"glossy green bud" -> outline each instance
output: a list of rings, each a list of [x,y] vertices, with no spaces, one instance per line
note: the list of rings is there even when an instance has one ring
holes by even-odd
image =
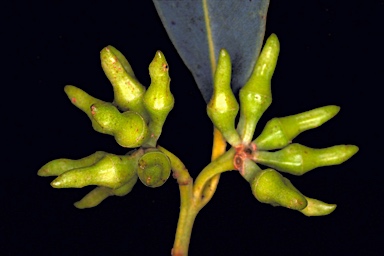
[[[304,209],[300,210],[299,211],[305,215],[308,216],[322,216],[327,215],[333,212],[336,208],[336,204],[328,204],[319,200],[311,198],[304,196],[307,201],[307,205]],[[292,184],[288,179],[284,178],[286,184],[291,188],[299,192]]]
[[[122,111],[126,111],[130,110],[135,111],[141,115],[147,120],[148,117],[142,101],[145,91],[145,87],[136,79],[132,69],[129,63],[123,55],[122,53],[112,46],[107,46],[101,51],[100,55],[102,67],[106,75],[110,81],[113,86],[114,94],[114,102]]]
[[[155,56],[153,60],[149,66],[149,71],[151,79],[151,83],[144,96],[144,105],[150,117],[149,130],[150,128],[151,137],[148,143],[149,145],[154,147],[157,141],[161,134],[163,125],[165,121],[167,116],[172,109],[174,105],[174,98],[170,90],[170,85],[169,68],[165,58],[161,51],[157,51]]]
[[[138,177],[135,174],[129,181],[121,186],[121,187],[114,189],[106,187],[100,186],[97,187],[91,191],[79,201],[75,203],[74,204],[75,208],[82,209],[94,207],[98,205],[104,200],[108,197],[113,195],[118,196],[123,196],[129,193],[130,192],[137,181]]]
[[[312,216],[322,216],[327,215],[331,213],[336,209],[337,205],[335,204],[328,204],[319,200],[306,197],[307,203],[308,201],[307,207],[300,211],[303,213],[303,214],[309,217]]]
[[[302,210],[307,206],[307,202],[304,196],[298,191],[292,188],[286,183],[286,179],[278,172],[272,169],[267,169],[258,173],[254,179],[251,184],[252,191],[257,200],[263,203],[267,203],[276,206],[281,206],[292,209],[297,210]]]
[[[289,187],[284,178],[281,174],[276,171],[272,169],[266,169],[256,175],[255,179],[251,183],[252,192],[258,201],[276,206],[283,206],[295,210],[300,210],[304,209],[307,205],[307,201],[303,195],[299,192]]]
[[[139,178],[144,185],[151,187],[158,187],[164,184],[169,177],[171,172],[171,163],[168,157],[163,153],[157,149],[152,148],[145,151],[143,156],[139,159],[138,166],[137,175],[138,173]]]
[[[113,189],[107,187],[99,186],[92,190],[85,196],[79,201],[74,203],[74,206],[79,209],[82,209],[94,207],[98,205],[104,200],[108,197],[113,195]]]
[[[37,173],[40,176],[46,177],[49,176],[56,176],[60,175],[65,172],[73,169],[78,168],[89,166],[94,164],[97,162],[106,155],[106,152],[100,151],[98,151],[93,154],[84,158],[76,160],[68,159],[63,159],[65,158],[53,160],[49,162],[39,169]]]
[[[257,151],[253,153],[253,160],[258,163],[265,165],[280,171],[296,175],[301,175],[318,167],[342,164],[351,157],[358,151],[358,147],[353,145],[341,145],[320,149],[315,149],[304,146],[300,144],[294,143],[278,151],[273,152],[261,151]]]
[[[106,154],[103,158],[93,165],[75,169],[65,172],[52,181],[51,186],[55,188],[81,188],[90,185],[95,185],[107,187],[114,189],[120,187],[134,177],[137,171],[137,161],[142,154],[136,153],[130,156],[119,156],[111,154]]]
[[[240,134],[243,141],[247,144],[251,142],[257,123],[262,115],[272,102],[271,85],[271,81],[276,65],[279,53],[280,47],[278,39],[276,35],[272,34],[267,40],[259,57],[256,63],[252,74],[248,81],[240,91],[239,93],[240,105],[240,118],[238,128]]]
[[[318,127],[332,118],[340,111],[340,107],[332,105],[318,108],[305,112],[294,115],[284,117],[280,118],[274,118],[268,121],[264,129],[254,142],[259,150],[270,150],[279,149],[284,147],[291,143],[292,140],[302,132],[311,129]]]
[[[230,83],[231,83],[231,61],[230,57],[228,53],[224,48],[220,52],[216,70],[214,78],[214,88],[212,97],[207,107],[207,113],[211,120],[215,126],[223,135],[226,140],[233,146],[235,146],[241,143],[240,137],[235,128],[235,124],[234,124],[239,108],[238,103],[232,91]]]
[[[149,137],[148,128],[146,123],[142,116],[136,112],[132,111],[127,111],[121,114],[115,106],[110,103],[103,103],[99,104],[93,104],[91,107],[91,112],[94,119],[102,128],[105,132],[114,136],[117,143],[123,147],[132,148],[141,146]]]
[[[106,133],[106,131],[102,129],[98,123],[94,121],[92,117],[91,110],[91,106],[96,103],[104,103],[104,101],[98,99],[93,97],[82,90],[74,86],[70,85],[65,85],[64,90],[68,97],[74,105],[87,114],[87,115],[90,119],[92,123],[92,127],[93,127],[95,131],[102,133]]]

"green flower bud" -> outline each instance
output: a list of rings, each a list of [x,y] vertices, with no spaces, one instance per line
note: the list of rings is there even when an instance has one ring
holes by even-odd
[[[163,125],[165,121],[167,116],[172,109],[174,105],[174,98],[170,90],[170,83],[169,70],[168,65],[164,56],[161,51],[157,51],[155,56],[153,60],[149,66],[149,71],[151,79],[151,84],[146,92],[144,96],[144,105],[149,114],[150,118],[149,129],[150,129],[151,137],[147,144],[154,147],[157,141],[161,134]]]
[[[146,123],[142,116],[135,112],[131,111],[127,111],[121,114],[118,109],[110,103],[102,103],[100,104],[93,104],[91,107],[91,112],[95,121],[100,125],[105,132],[114,136],[117,143],[123,147],[132,148],[141,146],[149,137],[148,128]]]
[[[136,183],[138,178],[135,174],[128,182],[124,184],[120,187],[115,189],[113,189],[106,187],[99,186],[94,189],[91,191],[79,201],[75,203],[74,204],[75,208],[82,209],[94,207],[98,205],[104,200],[108,197],[114,195],[119,196],[123,196],[127,194],[131,191],[133,187]]]
[[[314,199],[306,197],[307,203],[308,201],[307,207],[300,211],[303,213],[303,214],[309,217],[312,216],[322,216],[327,215],[331,213],[336,209],[337,205],[335,204],[328,204],[319,200]]]
[[[55,188],[81,188],[90,185],[95,185],[107,187],[114,189],[122,186],[134,177],[137,171],[137,161],[142,154],[142,150],[140,150],[129,156],[119,156],[111,154],[107,154],[100,160],[96,163],[90,166],[78,168],[65,172],[52,181],[51,186]]]
[[[243,141],[247,144],[251,141],[256,127],[256,125],[262,115],[272,102],[271,85],[271,81],[276,65],[279,53],[280,47],[278,39],[276,35],[272,34],[267,40],[264,47],[256,63],[252,74],[248,81],[240,91],[239,93],[240,103],[240,118],[238,128],[240,134]]]
[[[98,205],[104,200],[108,197],[113,195],[113,189],[107,187],[99,186],[92,190],[85,196],[79,201],[74,203],[74,206],[79,209],[82,209],[94,207]]]
[[[302,210],[307,206],[307,202],[305,198],[301,193],[296,190],[291,188],[286,182],[286,180],[281,174],[276,171],[272,169],[266,169],[256,175],[255,179],[252,181],[251,186],[253,194],[257,200],[263,203],[267,203],[276,206],[281,206],[292,209],[297,210]]]
[[[90,107],[94,104],[97,103],[104,103],[104,101],[98,99],[93,97],[82,90],[74,86],[70,85],[65,85],[64,90],[68,97],[74,105],[87,114],[87,115],[90,119],[91,120],[93,129],[98,132],[102,133],[106,133],[106,131],[102,129],[98,123],[93,120]]]
[[[144,185],[151,187],[158,187],[164,184],[169,177],[171,172],[171,163],[168,157],[163,153],[157,149],[147,149],[143,156],[139,159],[138,166],[137,175],[138,173],[139,178]]]
[[[220,52],[216,70],[214,78],[214,89],[212,97],[207,107],[207,113],[211,120],[215,126],[223,135],[226,140],[233,146],[235,146],[241,143],[240,137],[235,128],[234,122],[238,112],[239,106],[230,86],[231,78],[231,61],[230,57],[228,53],[224,48]]]
[[[294,115],[289,116],[280,118],[274,118],[268,121],[264,129],[254,142],[259,150],[270,150],[279,149],[284,147],[291,143],[292,140],[302,132],[311,129],[318,127],[332,118],[340,111],[340,107],[331,105],[318,108],[305,112]]]
[[[89,166],[94,164],[97,162],[106,155],[106,152],[100,151],[98,151],[93,154],[87,157],[82,158],[77,160],[67,159],[61,158],[63,159],[58,159],[50,161],[38,170],[37,175],[45,177],[50,176],[56,176],[60,175],[65,172],[73,169],[78,168]]]
[[[322,149],[315,149],[304,146],[303,145],[294,143],[278,151],[273,152],[261,151],[257,151],[253,153],[253,160],[259,163],[281,171],[296,175],[301,175],[309,171],[322,166],[338,165],[344,162],[354,155],[358,151],[358,147],[353,145],[339,145]]]
[[[147,113],[143,105],[142,99],[145,92],[145,87],[139,83],[139,82],[136,78],[130,65],[122,53],[112,46],[107,46],[101,51],[100,55],[102,67],[106,75],[110,81],[113,86],[114,94],[114,103],[123,111],[131,110],[135,111],[141,115],[147,120],[148,118]]]
[[[327,215],[333,212],[336,208],[336,204],[328,204],[316,199],[314,199],[304,196],[307,201],[307,205],[304,209],[300,210],[299,211],[305,215],[308,216],[322,216]],[[299,192],[292,184],[288,179],[284,178],[285,182],[290,188]]]

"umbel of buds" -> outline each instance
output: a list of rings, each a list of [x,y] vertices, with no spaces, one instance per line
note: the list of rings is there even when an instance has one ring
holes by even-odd
[[[64,90],[71,102],[88,116],[95,131],[113,136],[119,145],[126,148],[137,148],[124,155],[116,155],[100,151],[79,160],[63,159],[56,159],[44,165],[38,172],[38,176],[58,176],[50,185],[55,188],[80,188],[90,185],[98,186],[74,205],[78,208],[87,208],[96,206],[109,196],[115,195],[120,196],[128,194],[139,179],[148,187],[157,187],[163,185],[170,175],[171,169],[170,161],[165,154],[156,149],[157,141],[161,134],[164,123],[168,114],[174,106],[174,99],[170,89],[170,81],[168,64],[164,56],[160,51],[156,52],[155,56],[149,67],[151,83],[147,89],[138,81],[128,61],[116,48],[109,46],[103,49],[100,54],[102,68],[113,86],[114,94],[114,102],[105,102],[90,95],[75,86],[69,85],[65,86]]]
[[[250,184],[252,193],[258,201],[299,211],[307,216],[318,216],[330,214],[336,208],[336,204],[329,204],[305,196],[286,178],[278,171],[295,175],[302,175],[318,167],[341,164],[357,153],[359,147],[352,145],[339,145],[321,149],[310,148],[292,141],[302,132],[319,127],[337,114],[341,108],[333,105],[321,107],[299,114],[271,119],[266,125],[260,135],[253,139],[256,126],[260,118],[272,102],[271,81],[277,62],[280,46],[277,36],[273,33],[267,40],[249,79],[239,92],[239,104],[231,88],[231,58],[225,48],[220,51],[215,72],[212,97],[207,106],[207,113],[214,125],[234,149],[233,166]],[[64,89],[71,102],[88,116],[94,129],[98,132],[113,136],[117,143],[124,148],[136,148],[125,155],[116,155],[100,151],[79,160],[57,159],[46,164],[37,173],[41,176],[58,176],[50,184],[55,188],[80,188],[90,185],[98,186],[74,205],[78,208],[87,208],[96,206],[106,198],[113,195],[122,196],[128,194],[139,179],[145,185],[152,188],[162,186],[169,177],[173,165],[178,165],[165,154],[166,151],[156,148],[165,121],[174,104],[174,99],[170,89],[169,67],[163,54],[158,50],[148,69],[152,82],[147,89],[139,82],[126,58],[115,47],[109,46],[101,50],[101,62],[103,70],[113,86],[114,94],[114,102],[105,102],[93,97],[75,86],[67,85]],[[174,173],[174,177],[179,176],[181,171]],[[268,167],[263,170],[258,164]],[[240,120],[235,124],[238,113]],[[189,185],[189,173],[186,180]]]
[[[228,53],[224,50],[220,51],[214,82],[214,90],[212,98],[207,107],[208,115],[217,129],[222,133],[225,138],[236,150],[233,164],[243,177],[250,183],[252,192],[258,201],[276,206],[281,206],[300,211],[307,216],[319,216],[329,214],[336,208],[336,204],[328,204],[321,201],[304,196],[301,192],[292,185],[290,181],[277,171],[285,172],[295,175],[301,175],[318,167],[341,164],[357,153],[359,147],[352,145],[341,145],[320,149],[310,148],[297,143],[291,144],[292,140],[302,132],[318,127],[336,115],[341,109],[337,106],[325,106],[298,114],[280,118],[274,118],[268,122],[260,135],[252,142],[257,123],[264,112],[272,102],[271,81],[278,57],[280,48],[277,36],[273,33],[267,40],[248,81],[240,91],[239,96],[240,102],[240,116],[238,124],[235,129],[235,119],[239,109],[239,105],[230,87],[231,63]],[[261,164],[270,168],[263,170],[256,164]],[[278,150],[272,152],[267,150]]]

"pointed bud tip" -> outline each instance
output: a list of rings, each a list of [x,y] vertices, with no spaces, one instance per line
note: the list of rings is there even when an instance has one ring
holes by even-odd
[[[84,209],[88,207],[85,207],[82,203],[81,205],[80,201],[76,202],[75,201],[74,206],[78,209]]]
[[[72,85],[65,85],[64,88],[65,93],[68,94],[72,91],[71,90],[75,89],[76,87]]]
[[[46,168],[42,168],[38,170],[37,174],[38,176],[43,177],[49,176],[49,170],[46,169]]]
[[[359,151],[359,147],[358,147],[355,145],[347,145],[347,147],[349,147],[351,152],[353,152],[353,154],[357,153]]]
[[[60,177],[58,177],[49,184],[54,188],[61,188],[62,186],[63,185],[61,180]]]
[[[308,202],[308,203],[307,207],[300,211],[303,213],[303,214],[309,217],[314,216],[323,216],[331,214],[336,208],[338,206],[335,204],[328,204],[316,199],[310,198],[306,198]]]
[[[224,48],[223,47],[220,51],[221,58],[222,57],[227,57],[225,56],[229,55],[228,51]]]
[[[330,115],[330,118],[328,120],[332,118],[338,114],[340,110],[340,107],[336,105],[331,105],[323,107],[328,114]]]
[[[274,33],[272,33],[268,38],[266,42],[267,45],[267,43],[269,44],[273,44],[277,47],[281,47],[280,46],[279,40],[276,34]]]
[[[166,58],[165,57],[163,53],[161,52],[163,51],[157,50],[155,56],[155,58],[162,59]]]

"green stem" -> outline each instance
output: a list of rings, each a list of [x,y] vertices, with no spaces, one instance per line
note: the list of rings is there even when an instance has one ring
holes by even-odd
[[[196,205],[192,202],[192,184],[185,186],[180,186],[180,190],[181,204],[175,239],[172,251],[172,256],[187,256],[190,242],[190,239],[194,222],[195,219],[198,213],[198,209],[194,206]]]
[[[204,189],[209,181],[215,176],[223,172],[234,169],[233,162],[235,151],[233,148],[206,166],[198,176],[194,185],[192,179],[184,165],[176,156],[162,147],[158,146],[158,149],[167,155],[170,159],[174,178],[176,178],[179,185],[181,202],[180,211],[174,244],[172,251],[172,256],[187,256],[193,225],[197,214],[208,201],[204,197]]]
[[[235,168],[233,164],[233,159],[235,154],[235,150],[233,147],[221,156],[214,161],[213,161],[204,168],[201,172],[196,179],[194,187],[193,195],[195,199],[199,202],[204,201],[204,198],[202,198],[203,193],[202,193],[204,188],[206,184],[210,179],[216,175],[226,171],[234,170]],[[200,207],[200,209],[205,205],[205,204]]]

